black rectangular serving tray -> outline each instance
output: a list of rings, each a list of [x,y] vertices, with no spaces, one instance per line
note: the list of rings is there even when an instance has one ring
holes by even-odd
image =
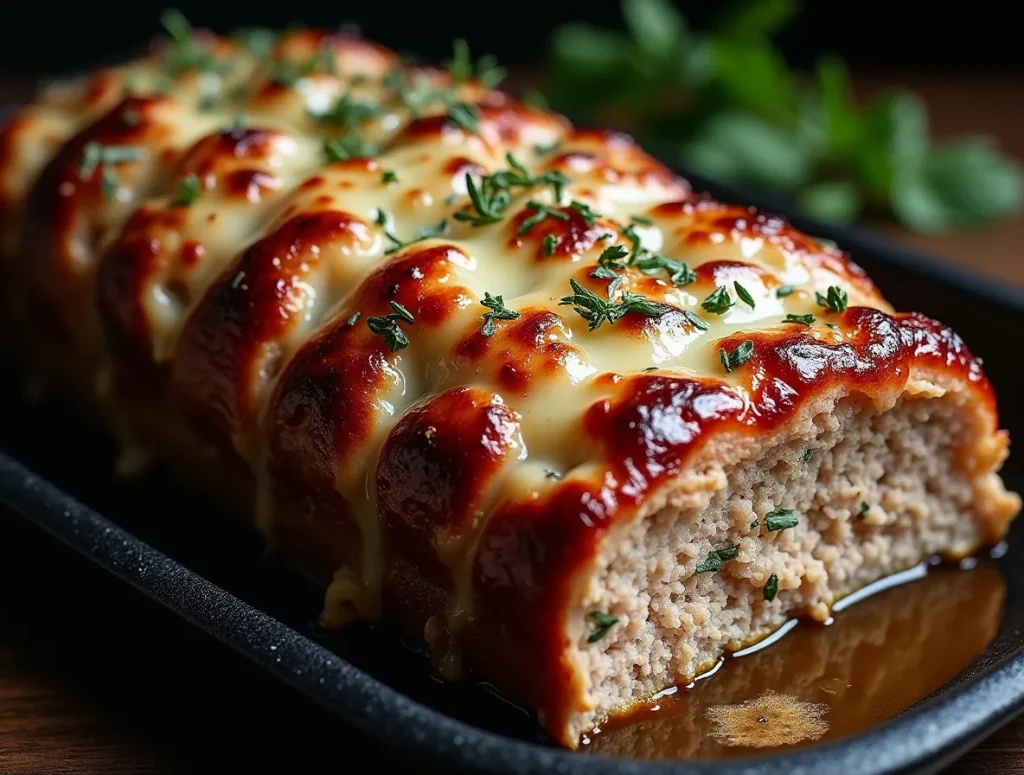
[[[438,686],[430,677],[426,658],[385,626],[356,625],[337,636],[320,632],[314,624],[322,590],[293,570],[264,555],[260,541],[158,472],[139,480],[116,480],[112,474],[113,446],[100,432],[87,426],[67,407],[47,403],[26,409],[17,375],[0,376],[0,503],[208,635],[235,650],[277,680],[303,694],[366,736],[428,769],[504,774],[651,775],[658,773],[795,775],[840,772],[854,775],[937,772],[1024,708],[1024,566],[1017,561],[1024,551],[1024,525],[1015,524],[999,564],[1007,583],[1005,610],[999,632],[986,650],[954,679],[907,711],[863,734],[792,753],[716,761],[651,762],[613,759],[558,749],[542,741],[530,716],[483,685]],[[864,228],[831,226],[796,212],[788,201],[706,179],[678,164],[672,165],[695,186],[724,201],[750,204],[785,217],[806,233],[834,241],[864,267],[896,308],[921,311],[954,327],[983,362],[1000,400],[1001,422],[1015,439],[1024,439],[1024,418],[1018,397],[1024,394],[1024,370],[1006,353],[1010,338],[1024,331],[1024,291],[969,273],[897,245]],[[1011,455],[1003,473],[1011,489],[1024,491],[1024,454]],[[145,634],[139,633],[138,648],[147,649]],[[670,162],[670,153],[653,151]]]

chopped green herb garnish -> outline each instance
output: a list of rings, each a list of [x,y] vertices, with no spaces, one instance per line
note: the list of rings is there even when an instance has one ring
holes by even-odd
[[[752,340],[746,340],[734,348],[731,352],[727,352],[724,348],[720,348],[720,359],[726,371],[730,372],[747,362],[753,353],[754,348],[754,344]]]
[[[709,325],[701,318],[690,310],[685,310],[683,313],[684,317],[695,327],[703,331],[709,331]]]
[[[747,289],[736,280],[734,283],[734,288],[740,300],[753,309],[755,308],[755,301]]]
[[[148,153],[147,149],[138,146],[116,145],[104,145],[94,142],[86,143],[83,153],[83,160],[79,172],[80,177],[84,179],[89,177],[97,167],[141,160],[147,157]]]
[[[724,563],[737,557],[739,553],[738,547],[733,546],[712,550],[704,561],[696,566],[695,573],[715,572],[719,571]]]
[[[111,168],[103,167],[100,180],[102,194],[105,199],[110,200],[115,198],[119,187],[119,181],[116,172]]]
[[[620,271],[626,268],[620,261],[629,255],[629,251],[624,247],[620,245],[613,245],[603,250],[598,259],[599,266],[591,272],[591,276],[601,279],[615,279]]]
[[[780,531],[797,526],[799,521],[794,509],[774,509],[765,516],[764,521],[766,528],[771,532]]]
[[[588,637],[588,643],[594,643],[605,637],[612,627],[618,623],[619,619],[602,612],[594,611],[589,614],[591,619],[595,622],[595,628]]]
[[[758,528],[760,524],[760,520],[755,518],[750,524],[749,523],[748,529],[752,530]]]
[[[773,572],[769,577],[763,588],[763,599],[766,601],[770,601],[774,600],[778,592],[778,576]]]
[[[605,320],[611,325],[632,311],[650,317],[659,317],[665,313],[667,308],[655,304],[643,297],[626,291],[618,301],[612,301],[612,297],[619,283],[620,277],[610,283],[607,290],[608,300],[602,299],[578,283],[575,278],[571,278],[570,283],[574,293],[561,299],[559,305],[573,305],[575,311],[588,322],[589,330],[596,330]]]
[[[415,321],[413,315],[403,306],[396,301],[389,302],[393,312],[383,317],[376,316],[368,318],[367,323],[370,330],[374,333],[383,337],[386,345],[392,352],[396,352],[408,346],[409,340],[405,333],[399,326],[399,322],[404,322],[412,325]]]
[[[792,294],[795,290],[795,286],[791,285],[782,285],[777,289],[776,294],[777,297],[780,298],[786,297]]]
[[[552,256],[561,240],[561,238],[549,232],[545,237],[543,244],[543,248],[545,256]]]
[[[479,109],[474,105],[460,101],[450,103],[446,116],[448,120],[455,124],[466,133],[474,134],[477,130],[479,114]]]
[[[334,50],[329,46],[324,46],[316,54],[302,61],[288,60],[275,61],[272,66],[274,83],[283,87],[292,87],[300,80],[317,73],[327,73],[332,74],[336,72],[336,62]]]
[[[429,226],[419,229],[411,240],[405,242],[398,238],[387,226],[388,221],[386,213],[378,207],[374,222],[382,227],[385,237],[394,244],[384,251],[384,255],[389,255],[411,244],[424,240],[442,236],[447,233],[448,227],[447,220],[443,220],[435,226]]]
[[[198,177],[195,173],[190,173],[180,182],[177,194],[172,203],[173,206],[188,206],[194,203],[201,196],[202,188]]]
[[[632,214],[631,219],[634,223],[646,226],[652,226],[654,223],[653,219],[645,216],[633,215]]]
[[[398,182],[398,178],[397,173],[393,170],[390,169],[382,171],[381,182],[386,185]]]
[[[659,370],[659,366],[651,366],[649,367],[645,367],[642,371],[646,373],[653,372]]]
[[[471,173],[466,174],[467,191],[476,212],[460,212],[455,214],[455,219],[472,222],[476,227],[500,221],[511,202],[512,188],[524,188],[536,185],[550,185],[554,187],[556,202],[561,199],[563,187],[571,181],[558,171],[550,171],[536,178],[530,176],[528,170],[509,152],[506,156],[510,169],[482,176],[478,184]]]
[[[580,214],[589,227],[593,227],[596,223],[596,219],[602,216],[594,211],[589,205],[580,201],[574,200],[570,202],[570,207]]]
[[[701,306],[710,313],[721,315],[734,305],[735,303],[724,286],[717,286],[715,290],[702,302]]]
[[[562,479],[563,475],[556,471],[549,469],[544,469],[544,473],[546,478],[552,479],[557,481]]]
[[[837,286],[829,286],[826,295],[816,291],[816,299],[818,304],[823,307],[834,313],[842,313],[847,309],[848,303],[848,296],[846,292]]]
[[[861,501],[859,509],[858,516],[862,518],[867,514],[870,508],[869,504],[865,501]]]
[[[547,144],[536,144],[532,147],[536,155],[542,156],[553,152],[560,148],[562,142],[557,140]]]
[[[644,251],[642,257],[634,258],[632,263],[645,274],[652,275],[663,269],[668,273],[669,279],[673,285],[680,287],[690,284],[697,279],[697,275],[686,263],[660,255],[651,254]]]
[[[492,297],[488,292],[485,292],[485,298],[480,302],[483,306],[488,307],[490,311],[483,314],[484,324],[480,332],[486,337],[491,337],[495,334],[496,330],[495,320],[512,320],[520,318],[520,313],[509,309],[504,306],[503,297],[500,295]]]
[[[351,129],[360,125],[363,121],[379,116],[384,112],[382,107],[376,103],[354,100],[347,91],[337,99],[332,107],[325,112],[312,114],[314,118],[323,123],[346,126]]]
[[[811,326],[815,321],[815,316],[812,314],[804,314],[802,315],[790,313],[786,317],[783,322],[787,323],[802,324],[800,325]]]
[[[800,456],[800,462],[805,463],[809,462],[812,457],[813,457],[814,451],[813,449],[808,449]]]
[[[244,279],[246,274],[244,270],[242,270],[232,279],[231,284],[231,289],[236,289],[240,287]]]
[[[324,143],[324,150],[329,162],[345,161],[353,158],[372,157],[377,155],[377,149],[366,141],[358,127],[354,127],[344,137],[327,139]]]
[[[549,217],[564,221],[569,221],[569,215],[561,210],[545,205],[535,200],[531,200],[527,203],[527,207],[535,209],[535,213],[524,220],[517,230],[517,234],[521,236],[527,233],[535,226]]]

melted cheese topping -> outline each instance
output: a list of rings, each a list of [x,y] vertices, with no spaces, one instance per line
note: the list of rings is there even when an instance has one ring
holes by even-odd
[[[112,354],[138,371],[169,375],[168,389],[198,433],[238,453],[257,479],[257,524],[270,540],[296,522],[354,522],[361,545],[329,547],[339,559],[323,617],[329,623],[379,615],[392,561],[399,556],[451,596],[446,615],[429,619],[427,635],[446,674],[459,673],[459,634],[474,621],[478,579],[496,573],[476,557],[494,513],[564,498],[585,522],[645,496],[638,471],[675,470],[661,455],[694,439],[693,425],[724,417],[767,418],[793,395],[781,391],[774,354],[787,352],[787,385],[808,384],[826,371],[840,380],[873,367],[875,381],[857,376],[861,391],[891,402],[907,378],[905,364],[925,346],[891,319],[892,310],[861,270],[840,251],[797,232],[780,219],[702,197],[621,134],[574,130],[563,117],[532,109],[472,82],[452,84],[446,72],[404,66],[392,53],[359,39],[299,30],[283,35],[266,59],[210,36],[196,40],[224,66],[169,73],[164,52],[52,88],[12,118],[0,136],[0,196],[5,262],[39,298],[74,356],[101,374]],[[649,423],[647,460],[615,454],[617,417],[635,409]],[[527,176],[534,182],[507,187],[489,219],[469,194],[496,173]],[[696,421],[659,426],[665,392],[685,397]],[[640,309],[596,324],[580,312],[630,301]],[[484,329],[488,293],[513,312]],[[86,163],[96,149],[135,148],[130,158]],[[393,350],[378,328],[397,325],[410,344]],[[984,379],[967,353],[958,362],[979,386]],[[397,302],[415,322],[392,318]],[[602,256],[621,256],[601,273]],[[586,291],[571,304],[572,282]],[[193,202],[181,192],[199,187]]]

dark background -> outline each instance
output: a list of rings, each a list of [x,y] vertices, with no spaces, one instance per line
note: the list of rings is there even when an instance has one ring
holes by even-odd
[[[824,53],[839,53],[858,71],[891,70],[966,72],[1000,70],[1024,71],[1024,8],[1014,0],[974,0],[947,4],[901,0],[804,0],[800,19],[779,41],[794,65],[805,66]],[[466,36],[477,53],[493,52],[509,65],[536,64],[543,55],[551,29],[571,19],[616,27],[620,19],[618,0],[429,0],[333,2],[214,3],[208,2],[180,2],[176,5],[195,23],[224,32],[237,25],[282,26],[294,20],[331,28],[345,21],[357,21],[365,34],[394,48],[436,60],[448,53],[453,36]],[[158,14],[167,2],[95,3],[11,2],[0,13],[0,74],[29,73],[52,74],[106,59],[117,59],[129,46],[141,44],[159,31]],[[699,28],[734,4],[725,0],[682,0],[676,3]]]

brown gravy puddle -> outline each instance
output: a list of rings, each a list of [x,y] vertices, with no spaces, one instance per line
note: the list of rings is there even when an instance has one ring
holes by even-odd
[[[1002,617],[1006,583],[995,564],[985,559],[969,570],[944,567],[910,571],[901,578],[917,578],[863,597],[861,593],[837,607],[833,624],[791,623],[789,632],[768,647],[754,647],[726,660],[718,669],[690,687],[661,693],[654,704],[612,721],[585,738],[582,750],[603,755],[650,759],[717,758],[754,755],[767,749],[789,750],[854,734],[895,715],[943,685],[972,661],[994,637]]]

